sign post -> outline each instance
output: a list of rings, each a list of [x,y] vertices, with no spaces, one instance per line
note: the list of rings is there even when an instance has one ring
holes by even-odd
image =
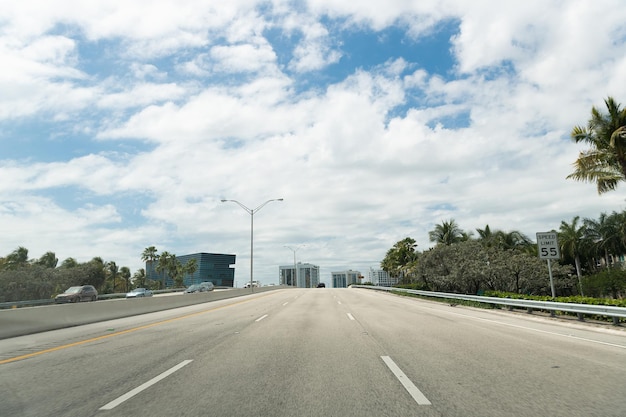
[[[559,249],[557,232],[536,232],[537,241],[539,258],[542,259],[546,259],[548,263],[550,281],[552,297],[555,298],[556,296],[551,266],[551,259],[560,259],[560,249]]]

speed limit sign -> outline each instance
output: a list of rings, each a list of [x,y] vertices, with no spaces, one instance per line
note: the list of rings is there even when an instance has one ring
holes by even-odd
[[[560,259],[560,253],[557,236],[557,232],[536,232],[539,257],[541,259]]]

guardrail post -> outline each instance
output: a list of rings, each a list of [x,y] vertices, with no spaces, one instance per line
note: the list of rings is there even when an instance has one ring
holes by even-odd
[[[578,319],[580,321],[584,321],[584,315],[581,313],[577,313]]]
[[[613,323],[613,325],[618,326],[620,325],[619,318],[615,316],[612,317]]]

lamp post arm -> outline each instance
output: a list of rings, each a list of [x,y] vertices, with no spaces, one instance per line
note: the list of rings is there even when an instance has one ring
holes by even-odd
[[[247,212],[252,215],[254,211],[244,205],[238,201],[236,200],[230,200],[222,199],[221,202],[233,202],[240,206],[241,207]]]
[[[251,214],[255,213],[261,209],[263,207],[269,203],[273,201],[283,201],[283,199],[281,198],[279,199],[271,199],[263,203],[257,207],[255,209],[251,210]],[[240,204],[243,207],[248,210],[249,210],[242,205]]]

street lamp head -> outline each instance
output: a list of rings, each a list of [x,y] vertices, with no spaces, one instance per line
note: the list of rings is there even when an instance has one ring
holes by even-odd
[[[225,202],[229,200],[224,199],[221,199],[221,202]]]

